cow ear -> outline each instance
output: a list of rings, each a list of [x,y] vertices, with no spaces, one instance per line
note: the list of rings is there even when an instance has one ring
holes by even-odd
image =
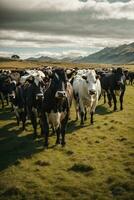
[[[86,80],[87,80],[87,76],[86,75],[82,75],[82,78]]]
[[[100,75],[96,75],[96,79],[100,79]]]

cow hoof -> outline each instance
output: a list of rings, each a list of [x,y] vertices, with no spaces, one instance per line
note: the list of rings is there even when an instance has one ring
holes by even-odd
[[[44,144],[44,148],[48,149],[46,148],[48,148],[48,143],[46,141]]]
[[[63,147],[67,144],[64,142],[61,143],[62,147]]]
[[[60,141],[58,139],[55,144],[56,145],[60,144]]]
[[[84,121],[80,121],[82,122],[79,124],[83,126],[84,125]]]
[[[112,107],[112,104],[110,102],[108,103],[110,108]]]
[[[20,124],[20,123],[17,119],[17,126],[21,125]]]
[[[34,134],[33,137],[33,139],[36,139],[37,138],[37,134]]]

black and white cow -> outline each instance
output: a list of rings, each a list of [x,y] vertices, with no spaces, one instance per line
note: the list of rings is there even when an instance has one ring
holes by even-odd
[[[102,89],[104,89],[106,91],[108,99],[108,103],[111,108],[112,104],[112,100],[113,98],[114,106],[114,111],[117,110],[117,104],[116,106],[117,102],[116,95],[118,95],[120,100],[120,108],[122,111],[123,107],[123,99],[125,91],[126,85],[125,86],[126,80],[126,78],[123,72],[122,68],[118,67],[120,68],[118,68],[111,73],[106,73],[101,79],[101,83]]]
[[[42,77],[37,73],[33,73],[32,72],[33,76],[30,74],[31,72],[30,70],[29,74],[27,74],[21,77],[20,79],[20,83],[18,83],[18,84],[15,91],[12,96],[12,100],[13,106],[17,121],[17,122],[19,126],[20,121],[22,121],[23,129],[24,131],[25,127],[26,117],[30,117],[29,118],[31,121],[34,131],[34,137],[38,136],[37,135],[37,108],[38,102],[36,98],[37,98],[37,95],[41,93],[41,85],[40,85],[43,81]]]
[[[44,93],[44,96],[42,110],[42,132],[44,133],[45,139],[45,146],[48,147],[49,125],[50,127],[50,125],[54,128],[57,135],[56,144],[62,144],[64,147],[65,143],[65,133],[68,120],[69,116],[69,112],[71,104],[71,94],[72,96],[73,92],[71,84],[67,81],[67,78],[64,69],[56,68],[58,69],[54,69],[52,74],[50,86],[48,88]],[[69,92],[69,90],[72,90],[72,92]]]
[[[37,95],[42,93],[42,95],[43,95],[40,84],[44,81],[43,80],[41,77],[32,76],[27,79],[27,81],[28,83],[24,91],[24,97],[26,110],[27,114],[30,119],[34,130],[33,135],[34,133],[34,137],[37,137],[37,115],[38,115],[37,111],[38,107],[36,106],[38,106],[37,101]]]
[[[15,90],[11,92],[13,93],[10,94],[10,100],[12,104],[13,110],[15,114],[17,122],[18,127],[19,126],[21,121],[22,123],[22,127],[23,131],[25,129],[26,115],[26,106],[24,96],[25,88],[23,84],[22,86],[19,82],[16,86]]]
[[[1,100],[2,108],[4,108],[4,102],[6,99],[6,104],[9,105],[9,96],[11,95],[12,91],[14,91],[16,87],[16,81],[12,80],[10,76],[8,75],[10,74],[3,73],[1,74],[0,75],[0,98]]]

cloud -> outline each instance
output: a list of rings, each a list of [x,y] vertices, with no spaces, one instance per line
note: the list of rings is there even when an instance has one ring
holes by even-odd
[[[1,0],[0,7],[0,48],[8,47],[25,48],[46,48],[51,49],[50,54],[52,50],[55,47],[61,54],[64,50],[64,48],[78,50],[82,47],[82,51],[89,51],[94,48],[102,48],[108,46],[122,44],[126,42],[128,43],[133,41],[134,29],[134,1],[120,0],[75,0],[71,1],[67,0],[57,0],[53,1],[47,0],[22,0],[24,1],[16,0]],[[62,49],[61,53],[60,49]]]

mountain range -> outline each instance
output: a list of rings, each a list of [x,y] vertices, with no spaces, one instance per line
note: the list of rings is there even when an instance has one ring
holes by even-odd
[[[37,58],[33,57],[27,58],[26,60],[30,61],[34,61],[51,62],[65,62],[82,63],[96,63],[113,64],[134,64],[134,42],[129,44],[124,44],[117,47],[107,47],[93,54],[91,54],[85,57],[80,56],[76,58],[65,57],[60,59],[56,58],[54,58],[46,56],[41,56]],[[0,61],[4,61],[13,60],[10,58],[4,58],[0,57]]]
[[[32,57],[27,59],[28,60],[38,61],[51,62],[65,62],[82,63],[98,63],[115,64],[133,64],[134,62],[134,41],[133,43],[121,45],[117,47],[107,47],[93,54],[89,55],[85,57],[80,56],[80,57],[75,58],[65,57],[61,59],[54,58],[45,56],[43,56],[36,58]]]
[[[90,62],[94,63],[98,63],[115,64],[119,64],[134,63],[134,42],[132,43],[127,45],[127,44],[122,45],[117,47],[109,47],[105,48],[100,51],[93,54],[89,55],[88,56],[81,59],[80,62],[85,63],[90,63]]]

